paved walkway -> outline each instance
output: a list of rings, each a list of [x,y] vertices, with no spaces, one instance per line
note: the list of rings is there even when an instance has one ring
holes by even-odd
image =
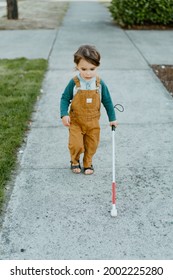
[[[44,57],[49,58],[49,69],[44,81],[42,98],[38,103],[33,118],[33,122],[23,154],[20,158],[20,164],[14,184],[13,190],[6,213],[0,237],[0,253],[1,259],[173,259],[173,193],[172,189],[173,175],[173,150],[172,146],[173,132],[173,100],[150,68],[149,63],[162,64],[173,64],[173,31],[124,31],[113,24],[109,13],[103,5],[97,2],[72,2],[70,6],[59,32],[49,31],[0,31],[0,57],[20,57],[20,50],[16,46],[20,43],[22,55],[31,58],[40,57],[39,53]],[[76,175],[72,174],[69,168],[69,155],[67,147],[68,130],[62,126],[59,116],[59,105],[61,94],[68,81],[75,73],[73,69],[73,54],[80,44],[84,43],[95,44],[100,51],[102,55],[100,75],[108,85],[115,103],[122,103],[125,108],[125,113],[116,113],[120,124],[116,132],[116,178],[118,186],[117,218],[111,218],[110,214],[111,206],[111,187],[112,177],[111,173],[112,165],[111,132],[105,112],[102,108],[101,127],[101,142],[97,153],[94,159],[95,172],[93,176]],[[13,36],[13,47],[7,44]],[[46,35],[45,45],[40,44]],[[24,49],[33,43],[33,47]]]

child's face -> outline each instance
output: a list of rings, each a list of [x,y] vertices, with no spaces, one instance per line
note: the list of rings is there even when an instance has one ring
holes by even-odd
[[[97,70],[98,66],[95,65],[90,63],[87,61],[83,59],[81,59],[77,66],[77,70],[78,70],[81,76],[84,80],[89,80],[93,78],[94,76],[95,78],[97,74]]]

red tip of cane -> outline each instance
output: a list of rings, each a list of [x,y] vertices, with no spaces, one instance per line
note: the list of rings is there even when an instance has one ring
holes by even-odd
[[[112,182],[112,204],[115,204],[116,202],[116,183],[114,182]]]

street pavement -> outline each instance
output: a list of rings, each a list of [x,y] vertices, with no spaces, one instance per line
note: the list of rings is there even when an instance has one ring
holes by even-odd
[[[173,101],[170,95],[151,69],[150,64],[173,64],[173,31],[129,31],[123,30],[114,24],[108,11],[104,5],[98,2],[71,2],[63,22],[59,30],[13,31],[0,31],[0,58],[13,58],[23,56],[30,58],[42,57],[49,60],[49,68],[43,83],[43,92],[41,99],[37,102],[30,131],[27,136],[26,143],[20,150],[19,157],[19,165],[14,179],[10,184],[11,194],[7,208],[4,215],[0,238],[0,259],[41,259],[74,260],[81,259],[85,260],[148,259],[173,259],[173,193],[172,189],[173,175],[173,150],[172,146],[173,132]],[[115,137],[116,146],[115,153],[116,162],[117,204],[118,215],[115,219],[111,217],[112,151],[112,135],[107,116],[103,107],[101,119],[101,141],[96,155],[93,160],[95,171],[94,175],[90,176],[72,174],[70,168],[70,159],[68,149],[68,129],[62,126],[59,114],[59,105],[62,92],[68,82],[76,73],[74,69],[73,58],[74,53],[80,45],[85,43],[96,45],[102,56],[99,74],[109,87],[114,104],[121,103],[125,109],[124,113],[116,112],[119,123]],[[13,45],[9,44],[13,38]]]

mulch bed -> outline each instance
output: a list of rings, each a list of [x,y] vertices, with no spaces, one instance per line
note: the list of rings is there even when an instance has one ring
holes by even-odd
[[[154,25],[151,24],[147,24],[149,25],[135,25],[122,27],[123,29],[134,30],[173,30],[173,24],[169,25],[160,25],[154,24],[156,25],[152,24]]]
[[[173,97],[173,65],[151,65],[152,68],[154,72],[158,77],[166,88],[172,97]]]

